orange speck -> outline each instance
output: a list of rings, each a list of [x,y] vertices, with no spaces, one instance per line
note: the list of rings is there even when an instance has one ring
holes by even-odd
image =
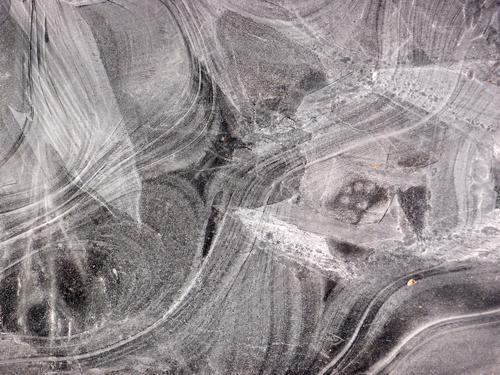
[[[413,279],[409,279],[407,282],[407,286],[413,286],[417,284],[417,281],[416,280],[412,278]]]

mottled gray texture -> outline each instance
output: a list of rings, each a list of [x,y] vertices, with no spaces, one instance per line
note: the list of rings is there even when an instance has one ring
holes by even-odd
[[[500,374],[500,2],[487,0],[0,0],[0,374],[301,374]]]

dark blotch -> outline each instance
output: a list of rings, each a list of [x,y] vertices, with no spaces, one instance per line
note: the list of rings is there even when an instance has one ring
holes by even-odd
[[[233,113],[231,112],[230,105],[226,103],[222,93],[218,90],[219,99],[223,108],[220,111],[220,131],[217,137],[214,138],[210,152],[208,152],[200,163],[204,166],[203,170],[195,174],[193,183],[202,198],[205,194],[205,190],[210,180],[218,169],[232,160],[233,155],[236,150],[248,148],[248,145],[241,140],[235,132],[236,127],[236,120]]]
[[[410,168],[411,167],[418,168],[422,168],[430,164],[431,160],[430,155],[424,154],[414,154],[400,159],[397,163],[399,166],[404,167]]]
[[[298,88],[307,92],[313,91],[326,86],[326,76],[323,72],[315,70],[311,70],[309,74],[302,78],[298,85]]]
[[[495,193],[496,191],[495,208],[500,208],[500,185],[496,185],[494,188]]]
[[[46,337],[49,335],[48,316],[49,309],[47,303],[39,303],[41,304],[36,304],[30,307],[28,310],[26,318],[27,320],[27,326],[31,334],[42,337]]]
[[[402,209],[417,235],[421,234],[424,227],[424,217],[425,213],[428,208],[427,201],[427,192],[425,186],[415,186],[417,187],[412,187],[403,192],[404,191],[398,191],[398,199]]]
[[[222,199],[222,192],[219,192],[214,199],[214,202],[212,207],[210,216],[206,227],[205,234],[204,243],[202,251],[202,256],[204,257],[208,254],[213,241],[213,237],[215,236],[217,228],[217,224],[220,218],[221,214],[218,207],[215,206],[220,203]]]
[[[367,251],[363,248],[354,244],[346,242],[338,242],[336,246],[337,251],[346,256],[358,256],[365,255]]]
[[[2,323],[3,328],[9,331],[15,331],[17,328],[17,320],[16,316],[18,283],[17,280],[17,273],[12,273],[4,278],[0,283],[0,316]]]
[[[58,261],[56,274],[57,276],[57,286],[60,294],[69,308],[80,311],[85,310],[88,298],[88,297],[84,282],[80,273],[76,266],[71,262],[64,260],[59,262]]]
[[[414,49],[413,48],[411,55],[411,59],[412,65],[416,66],[420,66],[427,65],[431,64],[432,62],[429,57],[422,49],[418,48]]]
[[[386,189],[366,179],[357,179],[346,185],[343,188],[333,201],[327,203],[327,207],[331,210],[341,213],[341,220],[344,220],[353,224],[358,224],[364,215],[373,207],[387,201],[388,198]],[[347,202],[342,201],[344,198],[348,198]]]
[[[98,249],[92,248],[88,250],[87,263],[88,268],[90,273],[94,276],[98,275],[103,271],[108,260],[108,254],[103,252]]]
[[[323,301],[326,302],[328,298],[331,294],[335,288],[337,284],[334,280],[328,279],[325,284],[324,290]]]
[[[495,208],[500,208],[500,166],[496,166],[493,171],[495,180],[494,190],[496,193]]]
[[[371,195],[369,199],[369,203],[368,208],[372,207],[373,206],[386,201],[387,199],[387,193],[386,189],[380,187],[375,190],[374,194]]]
[[[45,17],[44,26],[44,39],[45,43],[49,43],[49,37],[47,25],[47,21]]]

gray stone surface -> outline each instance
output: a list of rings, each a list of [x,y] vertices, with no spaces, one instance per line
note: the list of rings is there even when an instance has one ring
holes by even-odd
[[[272,0],[0,0],[0,374],[286,374],[500,374],[500,4],[493,0]]]

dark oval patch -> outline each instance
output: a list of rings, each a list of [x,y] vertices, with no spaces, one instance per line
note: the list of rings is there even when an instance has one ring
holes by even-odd
[[[82,276],[76,266],[71,262],[66,260],[62,260],[57,263],[56,273],[57,281],[57,287],[59,292],[67,306],[75,310],[81,311],[85,310],[87,306],[88,294]]]
[[[2,323],[2,327],[7,330],[12,332],[17,329],[17,319],[16,315],[17,305],[17,294],[18,288],[17,273],[12,273],[0,281],[0,316]]]
[[[87,264],[88,270],[91,274],[95,276],[99,274],[104,271],[106,265],[109,261],[109,255],[103,251],[99,249],[95,248],[90,248],[87,253]]]
[[[26,321],[29,332],[34,335],[42,337],[47,337],[49,334],[48,315],[49,309],[47,303],[40,303],[32,306],[28,309],[26,317]]]

